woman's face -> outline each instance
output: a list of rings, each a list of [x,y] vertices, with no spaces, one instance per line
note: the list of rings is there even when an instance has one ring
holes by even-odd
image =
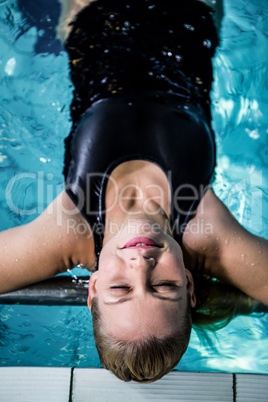
[[[152,335],[161,338],[172,334],[178,327],[186,309],[189,293],[192,307],[195,305],[194,287],[191,273],[184,266],[182,252],[178,243],[157,224],[143,219],[130,221],[104,244],[99,261],[99,270],[93,273],[90,280],[88,305],[91,309],[91,299],[97,295],[102,322],[107,332],[112,336],[121,340],[137,340]]]

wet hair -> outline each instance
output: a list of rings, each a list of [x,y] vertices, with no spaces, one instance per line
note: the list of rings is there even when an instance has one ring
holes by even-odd
[[[120,379],[127,382],[133,380],[133,381],[146,383],[153,382],[159,379],[176,367],[187,348],[189,342],[192,324],[191,320],[190,303],[189,299],[181,324],[177,330],[170,336],[159,338],[152,336],[136,341],[123,341],[110,336],[105,330],[101,322],[101,317],[98,305],[98,300],[96,296],[92,300],[91,310],[93,321],[93,327],[96,346],[98,351],[101,363],[103,367],[109,370]]]
[[[193,273],[193,276],[195,285],[196,305],[192,310],[192,320],[194,328],[198,330],[206,330],[215,331],[225,327],[234,317],[241,315],[250,315],[253,313],[263,312],[259,302],[232,286],[224,283],[216,279],[206,275]]]

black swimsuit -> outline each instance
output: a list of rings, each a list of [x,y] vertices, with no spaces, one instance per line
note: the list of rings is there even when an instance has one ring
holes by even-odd
[[[66,191],[88,221],[94,234],[96,258],[101,251],[105,225],[105,194],[108,178],[114,168],[125,161],[144,160],[157,164],[166,174],[170,184],[172,199],[170,224],[175,238],[180,242],[185,228],[211,180],[215,164],[215,144],[211,124],[209,94],[212,80],[211,58],[217,44],[217,35],[212,20],[212,9],[197,1],[143,0],[115,1],[98,0],[83,10],[78,16],[66,44],[70,57],[72,79],[75,87],[72,107],[73,129],[66,141],[65,180]]]

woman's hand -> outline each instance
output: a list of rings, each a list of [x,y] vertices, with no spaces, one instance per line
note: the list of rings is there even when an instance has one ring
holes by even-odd
[[[196,216],[188,223],[183,239],[183,249],[185,256],[185,261],[189,269],[202,271],[202,272],[234,286],[243,292],[261,302],[268,305],[268,241],[250,233],[240,225],[225,206],[216,196],[210,188],[206,193],[199,205]]]

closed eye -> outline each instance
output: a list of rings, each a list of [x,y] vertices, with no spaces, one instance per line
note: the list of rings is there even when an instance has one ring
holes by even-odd
[[[130,287],[128,286],[119,285],[117,286],[112,286],[110,287],[110,291],[112,294],[119,295],[124,295],[129,293],[130,289]]]
[[[161,283],[153,285],[153,287],[168,287],[175,288],[178,286],[174,283],[170,282],[164,282],[162,283]]]
[[[177,285],[173,283],[168,282],[166,283],[162,283],[153,285],[152,287],[158,291],[172,291],[178,288],[178,286]]]

